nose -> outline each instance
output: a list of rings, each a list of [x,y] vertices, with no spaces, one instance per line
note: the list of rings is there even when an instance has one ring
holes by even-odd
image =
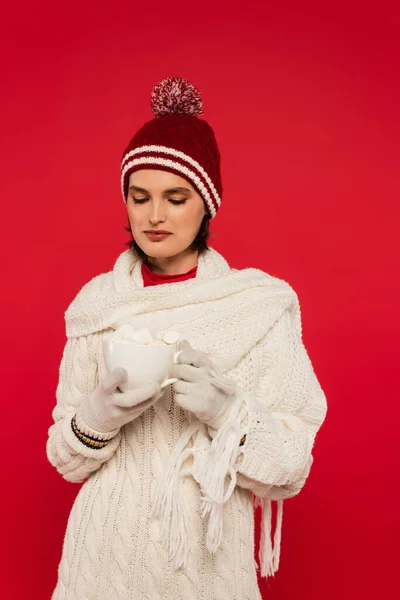
[[[165,208],[162,201],[152,201],[150,208],[149,220],[152,225],[156,225],[159,223],[165,222],[166,218],[165,212]]]

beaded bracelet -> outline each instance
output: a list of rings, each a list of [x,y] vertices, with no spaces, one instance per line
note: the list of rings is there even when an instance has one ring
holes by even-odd
[[[90,448],[97,449],[101,449],[105,447],[111,440],[99,440],[80,431],[77,426],[75,416],[71,420],[71,427],[73,432],[78,439],[86,446]]]

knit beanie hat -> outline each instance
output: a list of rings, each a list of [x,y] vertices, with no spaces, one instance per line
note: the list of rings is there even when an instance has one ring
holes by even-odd
[[[151,107],[155,118],[145,124],[133,137],[124,152],[121,167],[121,188],[124,200],[127,201],[129,177],[132,172],[141,169],[158,169],[174,173],[184,178],[191,183],[204,200],[211,218],[215,217],[221,202],[222,188],[220,169],[220,154],[213,130],[207,122],[197,117],[203,113],[201,96],[198,90],[184,78],[168,77],[155,86],[151,95]]]

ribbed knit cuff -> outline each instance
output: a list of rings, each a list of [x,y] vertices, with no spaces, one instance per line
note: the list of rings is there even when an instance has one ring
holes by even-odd
[[[99,450],[107,446],[111,440],[101,440],[95,437],[90,436],[83,433],[78,427],[76,423],[76,417],[74,416],[71,420],[71,428],[73,433],[78,440],[83,444],[89,448]]]
[[[217,430],[224,424],[230,413],[232,409],[233,404],[237,401],[237,397],[235,393],[234,395],[228,397],[214,417],[207,421],[204,421],[206,425],[213,428]],[[248,410],[245,410],[245,415],[241,417],[241,424],[243,428],[247,422],[248,414]],[[243,401],[243,405],[247,407],[246,403]]]
[[[63,437],[68,446],[73,450],[73,455],[77,455],[75,459],[77,466],[82,456],[87,458],[99,460],[106,460],[111,456],[118,446],[120,442],[120,432],[112,438],[103,442],[94,440],[95,442],[93,445],[93,440],[89,439],[82,434],[78,434],[74,431],[73,424],[74,415],[71,414],[65,418],[62,427]],[[68,463],[71,467],[71,463]]]
[[[227,398],[227,402],[224,402],[222,406],[215,416],[208,420],[204,421],[206,425],[211,427],[217,430],[221,427],[226,420],[232,408],[232,404],[231,400]]]
[[[223,425],[229,417],[229,414],[232,408],[233,403],[232,399],[224,403],[221,408],[214,417],[205,423],[207,425],[210,436],[214,438],[218,431]],[[244,402],[246,409],[243,415],[243,410],[242,413],[241,420],[240,424],[243,431],[243,435],[240,441],[239,446],[243,446],[246,441],[246,435],[248,420],[248,409],[246,403]]]
[[[120,428],[117,428],[111,431],[108,431],[103,419],[100,418],[98,414],[93,412],[87,403],[83,403],[79,408],[75,416],[76,425],[82,433],[90,437],[100,440],[110,440],[117,434]]]

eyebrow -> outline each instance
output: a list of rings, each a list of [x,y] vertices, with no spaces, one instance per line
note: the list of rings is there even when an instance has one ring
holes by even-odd
[[[176,193],[185,193],[183,194],[191,193],[191,189],[184,187],[176,187],[165,190],[164,189],[163,195],[166,195]],[[129,186],[129,191],[134,191],[149,195],[149,191],[145,189],[134,185]]]

